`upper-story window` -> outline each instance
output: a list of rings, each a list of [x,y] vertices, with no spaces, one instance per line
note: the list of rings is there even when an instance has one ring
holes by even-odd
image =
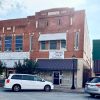
[[[58,25],[61,25],[61,19],[58,19],[57,22]]]
[[[12,36],[5,36],[5,51],[11,51],[12,49]]]
[[[50,49],[52,50],[53,49],[57,49],[57,41],[55,40],[50,40]]]
[[[70,25],[74,24],[73,23],[73,19],[74,18],[70,17]]]
[[[50,25],[49,24],[47,20],[45,22],[46,26]]]
[[[40,49],[42,50],[46,50],[46,41],[41,41],[40,44]]]
[[[30,50],[33,50],[33,35],[31,35],[30,38]]]
[[[0,36],[0,51],[2,51],[2,40]]]
[[[38,28],[38,21],[36,21],[36,28]]]
[[[66,40],[61,40],[61,49],[66,49]]]
[[[76,32],[75,35],[75,40],[74,49],[77,50],[79,49],[79,32]]]
[[[22,51],[23,49],[23,36],[16,36],[15,45],[16,52],[17,51]]]

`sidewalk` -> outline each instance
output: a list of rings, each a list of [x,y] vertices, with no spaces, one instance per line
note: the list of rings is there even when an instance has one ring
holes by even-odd
[[[54,86],[54,90],[52,91],[59,92],[72,93],[84,93],[84,88],[72,89],[62,86]]]

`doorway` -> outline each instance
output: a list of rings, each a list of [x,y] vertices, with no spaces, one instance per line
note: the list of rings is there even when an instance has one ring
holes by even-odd
[[[62,83],[62,80],[61,75],[62,75],[60,71],[54,71],[53,74],[53,84],[58,85]]]

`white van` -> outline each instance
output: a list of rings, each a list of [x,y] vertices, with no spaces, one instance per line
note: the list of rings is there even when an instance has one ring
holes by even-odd
[[[24,74],[10,74],[8,78],[8,79],[5,80],[4,88],[7,89],[11,89],[16,92],[17,92],[24,89],[29,89],[42,90],[49,91],[53,89],[54,89],[54,87],[53,83],[46,81],[40,77],[36,75]]]

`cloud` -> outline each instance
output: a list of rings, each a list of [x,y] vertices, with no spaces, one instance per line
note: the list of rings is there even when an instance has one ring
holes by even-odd
[[[14,11],[20,10],[22,12],[20,13],[32,14],[37,11],[43,10],[44,9],[48,9],[56,7],[71,7],[78,6],[85,3],[87,1],[85,0],[0,0],[0,15],[5,15],[10,13]]]

